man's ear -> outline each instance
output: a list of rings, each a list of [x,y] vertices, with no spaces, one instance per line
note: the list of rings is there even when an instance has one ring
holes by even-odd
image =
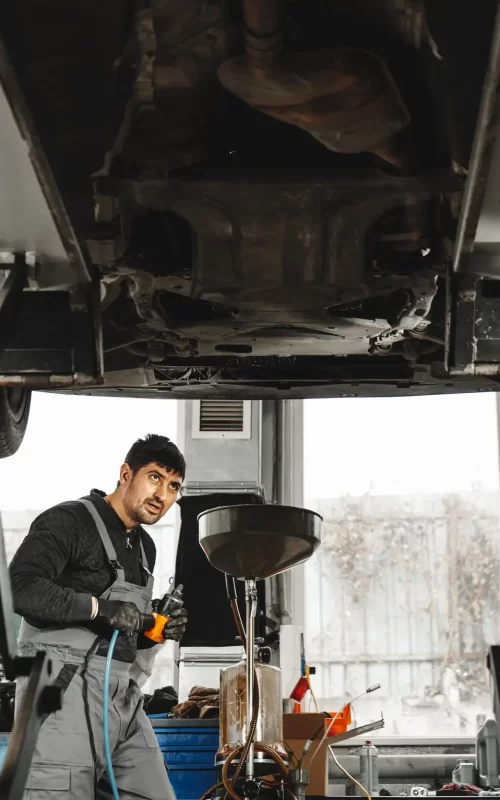
[[[120,478],[119,485],[124,486],[128,485],[132,478],[133,474],[131,469],[129,465],[126,463],[121,466],[120,471]]]

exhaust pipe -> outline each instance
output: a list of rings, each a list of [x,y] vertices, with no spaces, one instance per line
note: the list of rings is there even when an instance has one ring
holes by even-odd
[[[329,150],[345,154],[373,152],[405,174],[413,171],[413,154],[407,138],[410,115],[385,62],[373,52],[352,48],[341,48],[308,52],[284,53],[284,25],[287,0],[243,0],[246,56],[239,56],[224,63],[218,70],[218,76],[224,87],[256,110],[306,131]]]
[[[245,47],[247,58],[247,65],[250,70],[266,70],[270,68],[279,60],[284,48],[284,20],[287,0],[244,0],[243,8],[245,27]]]

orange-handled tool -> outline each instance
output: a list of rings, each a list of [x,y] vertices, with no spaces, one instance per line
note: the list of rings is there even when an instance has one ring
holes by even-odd
[[[148,619],[146,624],[152,627],[144,631],[144,635],[157,643],[163,643],[164,640],[163,633],[165,626],[170,620],[169,613],[182,607],[183,603],[182,592],[183,594],[183,585],[179,584],[175,589],[165,595],[161,601],[157,605],[153,612],[150,616],[155,620],[152,624]]]

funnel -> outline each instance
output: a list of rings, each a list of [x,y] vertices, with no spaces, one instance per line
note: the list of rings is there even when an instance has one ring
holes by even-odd
[[[217,569],[235,578],[266,579],[308,560],[320,544],[322,516],[306,509],[275,505],[241,505],[215,508],[198,515],[200,543],[211,565]]]

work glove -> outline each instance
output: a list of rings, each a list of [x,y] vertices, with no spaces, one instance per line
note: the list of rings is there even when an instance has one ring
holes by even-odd
[[[96,619],[99,620],[114,630],[118,630],[126,635],[131,636],[140,631],[143,620],[143,615],[134,603],[112,600],[98,599],[98,611]]]
[[[164,626],[163,633],[163,637],[164,641],[171,640],[179,642],[184,634],[187,626],[188,617],[186,609],[182,608],[172,611],[169,615],[169,622]]]

